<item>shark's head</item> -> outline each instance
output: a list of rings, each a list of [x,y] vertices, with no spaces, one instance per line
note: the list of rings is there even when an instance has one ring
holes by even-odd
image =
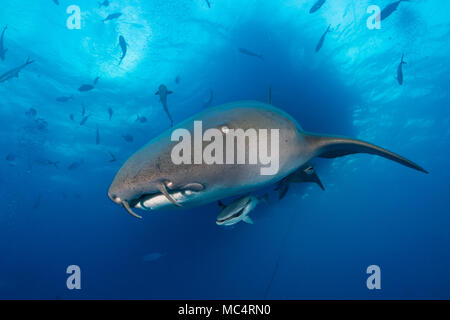
[[[193,181],[189,175],[179,174],[169,159],[165,159],[164,155],[158,152],[158,142],[154,149],[143,148],[127,160],[117,173],[108,191],[108,195],[111,200],[117,204],[123,206],[129,213],[138,218],[142,217],[135,213],[132,209],[154,210],[169,206],[174,207],[181,207],[186,200],[197,196],[206,187],[201,183]]]

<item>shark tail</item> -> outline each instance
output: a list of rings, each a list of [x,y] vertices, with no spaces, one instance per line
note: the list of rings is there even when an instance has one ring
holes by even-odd
[[[306,137],[315,152],[315,156],[322,158],[334,158],[357,153],[366,153],[380,156],[421,172],[428,173],[427,171],[417,164],[399,155],[375,145],[360,140],[334,136],[323,136],[312,134],[306,135]]]

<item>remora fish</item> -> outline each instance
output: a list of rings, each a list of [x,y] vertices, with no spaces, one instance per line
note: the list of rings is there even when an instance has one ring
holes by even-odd
[[[127,49],[128,45],[125,40],[123,36],[121,34],[119,37],[119,44],[121,48],[122,52],[122,55],[120,59],[119,66],[125,57],[127,53]]]
[[[331,26],[330,24],[325,32],[324,32],[316,46],[315,51],[318,52],[320,50],[323,45],[325,38],[327,34],[330,30],[330,26]]]
[[[154,94],[160,96],[160,100],[167,115],[171,123],[171,128],[173,125],[173,120],[171,115],[169,112],[167,105],[167,95],[174,93],[166,88],[168,87],[164,86],[166,85],[161,84],[159,87],[158,91]]]
[[[398,7],[401,2],[405,1],[409,2],[409,0],[400,0],[389,4],[381,11],[380,16],[380,20],[383,20],[390,16]]]
[[[254,101],[241,101],[210,108],[180,123],[174,130],[180,128],[188,131],[194,137],[194,121],[201,121],[203,130],[217,128],[225,135],[230,132],[229,129],[256,130],[264,129],[270,132],[275,129],[279,131],[278,156],[278,169],[274,175],[261,175],[261,169],[267,168],[267,163],[259,163],[253,165],[231,164],[191,164],[187,163],[175,164],[172,160],[173,149],[180,142],[171,140],[172,128],[155,138],[129,158],[117,173],[108,191],[108,195],[112,201],[124,207],[130,214],[139,217],[132,209],[137,208],[155,210],[166,206],[195,207],[229,197],[247,193],[263,187],[272,185],[294,172],[316,157],[333,158],[356,153],[367,153],[381,156],[422,172],[427,172],[421,167],[407,159],[382,148],[360,140],[334,136],[326,136],[305,132],[295,120],[285,112],[265,103]],[[191,154],[194,155],[194,147],[191,143]],[[157,196],[159,202],[153,201]],[[152,207],[145,205],[151,203]]]
[[[3,82],[4,82],[15,77],[19,77],[19,72],[24,68],[30,64],[34,62],[34,60],[27,59],[27,60],[24,64],[10,70],[6,72],[0,76],[0,83]]]
[[[249,195],[244,196],[227,205],[223,205],[221,201],[218,202],[222,209],[222,210],[216,219],[216,224],[219,225],[230,226],[242,221],[253,225],[252,219],[248,216],[249,212],[253,210],[260,201],[268,202],[268,195],[266,194],[261,197],[257,197]]]
[[[404,80],[403,73],[403,69],[402,71],[403,64],[406,64],[406,62],[404,62],[404,55],[402,55],[401,61],[398,66],[397,71],[397,79],[399,84],[402,85],[403,83],[403,78]]]
[[[253,57],[259,58],[260,59],[264,61],[264,58],[262,54],[258,54],[247,49],[243,48],[238,48],[238,51],[243,54],[246,55]]]
[[[310,14],[315,12],[319,10],[325,2],[327,0],[317,0],[317,1],[311,8],[309,12]]]
[[[3,30],[0,37],[0,58],[3,62],[5,59],[5,53],[9,50],[4,47],[4,35],[7,28],[7,25],[6,25]]]

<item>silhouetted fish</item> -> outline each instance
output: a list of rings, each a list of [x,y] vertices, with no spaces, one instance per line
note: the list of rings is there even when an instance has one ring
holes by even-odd
[[[128,134],[124,134],[126,135],[122,135],[123,139],[127,142],[133,142],[134,139],[132,135]]]
[[[212,8],[211,7],[209,0],[205,0],[205,1],[208,6],[208,8]]]
[[[143,256],[143,260],[147,262],[155,261],[159,259],[165,255],[166,254],[156,253],[149,253],[151,254],[147,254]]]
[[[80,122],[80,126],[85,124],[91,115],[91,114],[84,116]]]
[[[402,85],[403,83],[404,78],[403,76],[403,72],[402,70],[403,64],[406,64],[406,62],[404,62],[404,55],[402,55],[401,61],[398,66],[397,73],[397,79],[399,84]]]
[[[56,101],[61,102],[66,102],[74,98],[74,95],[69,95],[71,96],[64,96],[58,97],[57,96]]]
[[[69,116],[72,121],[74,121],[74,116],[75,115],[71,114]]]
[[[136,122],[145,123],[147,122],[147,118],[144,116],[137,115],[137,117]]]
[[[111,162],[115,162],[116,160],[116,156],[115,158],[114,154],[112,154],[109,150],[108,152],[111,157],[112,158],[108,161]]]
[[[58,168],[59,161],[52,161],[48,159],[47,159],[37,158],[39,159],[35,159],[34,162],[41,165],[50,166],[55,166],[53,167]]]
[[[37,113],[36,109],[32,108],[29,108],[31,109],[27,109],[29,110],[25,112],[26,115],[30,117],[34,117],[38,114]]]
[[[10,162],[16,161],[14,160],[18,157],[14,154],[12,153],[9,153],[6,157],[5,159]]]
[[[401,2],[405,1],[409,2],[409,0],[400,0],[389,4],[381,11],[380,16],[380,20],[384,20],[385,19],[393,13],[398,7]]]
[[[0,83],[11,79],[15,77],[19,77],[19,72],[24,68],[30,64],[34,62],[34,60],[27,59],[27,60],[24,64],[10,70],[6,72],[0,76]]]
[[[123,13],[118,12],[117,13],[113,13],[108,15],[104,20],[103,18],[103,22],[104,22],[112,20],[119,18],[122,14]]]
[[[38,209],[40,205],[41,201],[41,195],[39,192],[38,195],[34,203],[32,208],[34,209]]]
[[[102,1],[104,2],[99,2],[99,8],[103,6],[106,7],[110,6],[109,5],[109,1],[107,0]]]
[[[262,54],[258,54],[247,49],[243,48],[238,48],[238,51],[243,54],[246,55],[253,57],[260,58],[258,59],[264,60],[264,58]]]
[[[77,161],[70,164],[67,168],[69,170],[73,170],[79,168],[84,161],[82,160],[78,161]]]
[[[3,62],[5,59],[5,53],[9,50],[4,47],[4,35],[7,28],[7,25],[6,25],[3,30],[0,37],[0,58]]]
[[[173,125],[173,120],[171,115],[169,112],[167,105],[167,95],[172,94],[173,92],[167,89],[167,87],[163,84],[161,84],[158,89],[158,91],[154,94],[160,96],[160,100],[167,115],[171,123],[171,128]]]
[[[327,0],[317,0],[317,1],[311,8],[309,12],[310,14],[315,12],[320,9],[325,2]]]
[[[120,59],[119,65],[120,65],[122,61],[125,57],[127,53],[127,47],[128,45],[125,40],[123,36],[121,34],[119,37],[119,44],[121,48],[122,51],[122,55]]]
[[[214,96],[213,90],[211,88],[210,90],[209,96],[208,100],[207,100],[203,102],[203,106],[204,108],[209,107],[212,103]]]
[[[112,108],[110,107],[108,108],[109,120],[113,119],[112,118],[113,114],[114,113]]]
[[[98,82],[98,81],[100,78],[101,77],[96,77],[94,80],[92,85],[90,84],[85,84],[81,85],[78,89],[78,91],[82,92],[86,92],[92,90]]]
[[[59,0],[53,0],[53,2],[57,5],[59,5]]]
[[[321,37],[315,49],[316,52],[318,52],[321,48],[323,45],[325,38],[327,34],[330,30],[330,26],[332,25],[329,25],[327,29]]]

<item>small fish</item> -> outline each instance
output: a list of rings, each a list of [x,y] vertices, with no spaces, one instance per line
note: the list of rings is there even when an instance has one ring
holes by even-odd
[[[156,253],[151,253],[143,256],[143,261],[149,262],[158,260],[159,259],[165,255],[166,254]]]
[[[113,13],[108,15],[104,20],[103,18],[103,22],[104,22],[112,20],[119,18],[122,14],[123,13],[118,12],[117,13]]]
[[[97,126],[96,131],[96,145],[100,144],[100,138],[99,129]]]
[[[247,49],[243,48],[238,48],[239,52],[245,55],[247,55],[249,56],[258,58],[264,61],[264,58],[262,54],[258,54],[251,51]]]
[[[325,38],[327,34],[330,30],[331,25],[329,25],[327,29],[321,37],[315,49],[316,52],[318,52],[321,48],[323,45]]]
[[[16,161],[14,160],[18,157],[14,154],[12,153],[9,153],[6,157],[5,159],[9,162],[11,162]]]
[[[409,0],[400,0],[389,4],[381,11],[380,16],[380,20],[383,20],[390,16],[398,7],[401,2],[405,1],[409,2]]]
[[[406,62],[404,62],[404,55],[402,55],[401,60],[401,61],[398,66],[397,71],[397,79],[399,84],[402,85],[404,79],[403,72],[402,67],[403,69],[403,64],[406,64]]]
[[[27,109],[29,110],[25,112],[26,115],[30,117],[34,117],[38,114],[37,113],[36,109],[32,108],[29,108],[31,109]]]
[[[327,0],[317,0],[317,1],[311,8],[309,12],[310,14],[315,12],[319,10],[325,2]]]
[[[208,100],[207,100],[203,102],[203,106],[204,108],[209,107],[212,103],[214,96],[213,90],[211,89],[210,88],[209,96]]]
[[[110,107],[108,108],[109,120],[111,120],[114,112],[112,108]]]
[[[238,199],[227,205],[224,205],[220,200],[218,203],[222,210],[215,220],[217,225],[231,226],[236,224],[241,221],[251,224],[253,224],[252,219],[248,215],[256,206],[261,201],[268,202],[268,195],[266,194],[261,197],[257,197],[249,195],[246,195]]]
[[[35,161],[38,164],[48,166],[53,166],[57,169],[60,162],[58,161],[52,161],[48,159],[35,159],[34,163]]]
[[[3,62],[5,59],[5,53],[9,50],[4,47],[4,35],[7,28],[7,25],[6,25],[3,30],[0,37],[0,58]]]
[[[39,192],[38,195],[34,203],[32,208],[34,209],[38,209],[40,205],[41,201],[41,195]]]
[[[172,94],[173,92],[167,89],[167,87],[163,84],[161,84],[158,89],[158,91],[154,94],[160,96],[160,100],[167,115],[171,123],[171,128],[173,125],[173,120],[171,115],[169,112],[167,105],[167,95]]]
[[[70,164],[67,168],[69,170],[73,170],[78,168],[85,162],[82,160],[78,161],[76,161]]]
[[[69,95],[71,96],[64,96],[58,97],[57,96],[56,101],[65,103],[74,98],[74,95]]]
[[[109,2],[108,0],[105,0],[102,2],[97,3],[99,4],[99,8],[103,6],[106,7],[108,7],[110,3]]]
[[[89,118],[92,114],[90,114],[85,116],[84,116],[80,122],[80,126],[85,124]]]
[[[128,134],[124,134],[126,135],[122,135],[123,139],[127,142],[131,142],[129,143],[133,142],[134,139],[132,135]]]
[[[100,78],[101,77],[96,77],[93,82],[93,84],[85,84],[81,85],[78,89],[78,91],[82,92],[86,92],[92,90],[98,82],[98,81]]]
[[[108,152],[111,157],[112,158],[108,161],[111,162],[115,162],[117,160],[113,153],[112,154],[109,150]]]
[[[119,66],[125,57],[127,53],[127,49],[128,45],[123,36],[121,34],[119,37],[119,44],[121,48],[122,51],[122,55],[120,59]]]
[[[75,115],[71,114],[69,116],[72,121],[74,121],[74,116]]]
[[[84,103],[82,103],[82,107],[81,116],[83,117],[85,115],[86,109]]]
[[[27,59],[27,61],[23,64],[4,73],[5,74],[0,75],[0,83],[4,82],[11,79],[15,77],[19,77],[19,72],[27,66],[33,63],[35,61],[33,60]]]
[[[147,122],[147,118],[144,116],[137,115],[137,117],[136,122],[145,123]]]
[[[205,1],[208,6],[208,8],[211,8],[210,1],[209,0],[205,0]]]

